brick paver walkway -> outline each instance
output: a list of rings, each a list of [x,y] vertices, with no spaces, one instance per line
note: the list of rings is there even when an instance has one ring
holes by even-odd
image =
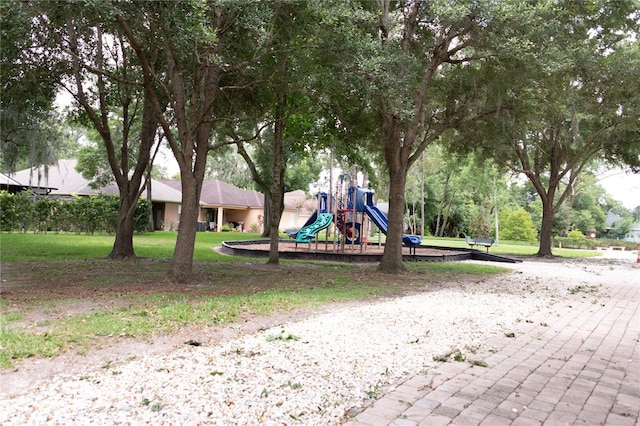
[[[408,380],[383,397],[346,424],[352,426],[480,425],[494,426],[501,425],[638,425],[640,412],[640,315],[639,311],[640,270],[636,268],[628,272],[637,276],[623,283],[611,283],[605,291],[607,297],[581,293],[535,314],[515,326],[515,337],[498,336],[486,343],[496,349],[493,353],[476,353],[476,360],[486,361],[487,367],[452,361],[441,365],[426,375],[418,375]]]

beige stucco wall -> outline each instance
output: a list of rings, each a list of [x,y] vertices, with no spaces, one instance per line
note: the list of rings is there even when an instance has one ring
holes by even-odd
[[[305,215],[299,214],[297,220],[296,226],[293,228],[302,228],[311,215],[308,214],[303,214]]]
[[[222,217],[220,221],[221,226],[231,222],[243,222],[244,230],[251,231],[251,225],[253,224],[258,225],[263,214],[262,208],[242,209],[222,208]],[[200,220],[203,221],[205,220],[204,208],[202,208],[200,212]],[[213,210],[218,210],[218,207],[214,207]],[[262,228],[259,228],[259,232],[262,232]]]
[[[251,231],[252,225],[255,226],[258,232],[263,232],[263,215],[264,213],[262,208],[255,208],[253,209],[249,209],[246,213],[246,217],[244,221],[244,227],[246,231]]]
[[[293,229],[300,228],[302,224],[299,224],[299,215],[297,210],[285,209],[282,215],[279,227],[279,230],[282,231],[289,229]]]
[[[163,226],[164,230],[177,230],[179,222],[179,208],[180,204],[169,203],[165,203],[164,209]]]

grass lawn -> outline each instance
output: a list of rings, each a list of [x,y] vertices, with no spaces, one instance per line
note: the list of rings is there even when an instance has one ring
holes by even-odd
[[[208,327],[241,320],[249,320],[254,316],[307,308],[323,304],[425,291],[444,282],[458,283],[478,275],[504,273],[507,269],[488,264],[462,263],[407,263],[407,274],[391,276],[377,272],[377,266],[326,262],[282,260],[279,266],[265,265],[265,259],[247,258],[219,255],[212,249],[223,241],[259,239],[259,233],[197,233],[194,257],[193,283],[179,287],[165,280],[177,233],[173,232],[156,232],[134,236],[134,246],[138,259],[125,261],[106,260],[113,243],[113,235],[39,234],[0,234],[0,258],[2,262],[2,283],[0,303],[0,368],[9,368],[17,361],[30,357],[54,357],[61,352],[74,351],[82,355],[93,348],[132,338],[145,339],[152,335],[172,333],[183,327]],[[489,252],[505,254],[534,254],[537,247],[512,244],[502,244]],[[424,244],[465,248],[464,240],[428,238]],[[577,250],[562,250],[573,257],[584,255]]]
[[[22,261],[86,259],[105,258],[111,251],[114,239],[114,235],[79,235],[72,233],[23,234],[15,233],[1,233],[0,238],[0,260],[5,261]],[[170,259],[173,254],[177,233],[173,231],[140,234],[134,236],[134,249],[137,256],[156,259]],[[220,246],[223,241],[232,240],[251,240],[260,238],[260,234],[254,233],[223,233],[198,232],[196,238],[194,260],[229,260],[227,256],[220,256],[211,249],[215,246]]]
[[[532,256],[536,254],[539,247],[538,243],[529,243],[513,241],[501,241],[499,245],[494,244],[489,248],[489,253],[503,255],[526,256]],[[442,247],[449,247],[470,248],[463,238],[447,238],[425,237],[421,244]],[[560,257],[577,258],[601,256],[601,253],[596,250],[584,250],[560,248],[553,248],[553,254]],[[485,248],[479,247],[480,251]]]

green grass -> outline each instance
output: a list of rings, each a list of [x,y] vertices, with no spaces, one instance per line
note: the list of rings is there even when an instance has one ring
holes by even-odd
[[[5,314],[4,313],[6,308],[2,307],[4,308],[0,308],[0,325],[2,325],[6,323],[15,322],[21,321],[24,317],[22,313],[16,312],[9,312]]]
[[[528,256],[532,256],[536,254],[539,248],[538,243],[530,243],[514,241],[500,241],[499,245],[490,246],[489,253],[503,255]],[[441,247],[470,248],[463,238],[449,238],[425,237],[422,242],[423,245],[428,245]],[[560,249],[554,247],[553,254],[557,256],[571,258],[579,258],[599,256],[602,254],[595,250]],[[485,250],[481,246],[479,250]]]
[[[0,368],[10,368],[13,364],[13,360],[18,359],[35,356],[50,357],[57,355],[64,346],[63,342],[59,340],[59,337],[48,333],[37,334],[24,332],[19,330],[4,327],[0,327]]]
[[[104,258],[108,256],[112,248],[114,240],[114,235],[87,235],[71,233],[24,234],[18,233],[0,233],[0,260],[5,261],[24,261],[86,259]],[[158,259],[170,259],[173,255],[177,233],[172,231],[139,234],[134,236],[134,249],[137,256]],[[196,242],[194,248],[194,260],[229,260],[227,256],[219,255],[211,249],[215,246],[220,246],[223,241],[250,240],[261,238],[259,233],[223,233],[199,232],[196,236]]]
[[[525,256],[532,256],[536,254],[539,248],[538,242],[533,243],[514,241],[502,240],[499,245],[490,246],[489,253],[502,255]],[[438,237],[426,236],[422,241],[422,245],[442,247],[461,248],[469,249],[469,247],[464,238]],[[580,258],[600,256],[602,254],[595,250],[566,249],[568,248],[559,249],[557,247],[553,249],[553,254],[560,257],[575,258]],[[377,233],[372,237],[368,237],[369,243],[384,243],[386,239],[386,235]],[[319,235],[319,241],[325,241],[325,235],[322,231]],[[484,250],[482,246],[477,249]]]
[[[0,260],[5,261],[30,261],[104,258],[110,253],[114,239],[114,235],[79,235],[71,233],[24,234],[14,233],[1,233],[0,238]],[[238,261],[238,259],[217,254],[212,248],[220,245],[224,241],[251,240],[260,239],[260,233],[221,233],[201,232],[196,234],[196,241],[194,249],[194,261]],[[173,254],[177,233],[173,231],[166,231],[141,234],[134,236],[134,249],[138,257],[160,259],[170,259]],[[509,241],[501,241],[499,245],[493,245],[488,252],[495,254],[526,256],[536,255],[538,244]],[[462,238],[444,238],[426,237],[421,244],[444,247],[469,248]],[[562,249],[554,248],[554,254],[562,257],[577,258],[599,256],[600,252],[593,250]],[[372,242],[378,242],[378,235],[368,239]],[[324,234],[319,238],[324,241]],[[384,243],[384,234],[381,239]]]

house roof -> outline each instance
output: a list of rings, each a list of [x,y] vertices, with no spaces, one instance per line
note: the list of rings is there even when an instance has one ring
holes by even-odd
[[[58,160],[57,165],[49,166],[46,174],[44,166],[19,171],[10,176],[4,176],[0,181],[11,180],[27,187],[37,185],[45,185],[51,189],[50,195],[63,196],[79,195],[83,196],[96,195],[120,195],[116,184],[111,184],[95,190],[89,186],[89,181],[76,171],[77,160],[73,159]],[[237,209],[264,208],[264,195],[254,190],[244,190],[224,182],[213,179],[205,179],[203,185],[200,200],[200,205],[206,207],[219,207]],[[181,203],[181,180],[160,180],[152,179],[152,201],[156,202]],[[293,191],[285,195],[286,210],[298,210],[295,202],[287,203],[287,200],[304,200],[306,194],[302,191]]]
[[[49,194],[56,195],[69,195],[73,194],[84,195],[92,195],[100,193],[94,190],[89,191],[88,181],[81,176],[75,169],[78,160],[59,160],[55,165],[34,167],[16,172],[10,176],[16,180],[29,186],[40,186],[55,187]]]
[[[159,202],[182,203],[182,195],[180,190],[177,190],[159,180],[152,179],[151,183],[152,201]]]
[[[224,182],[214,179],[204,179],[200,199],[201,205],[209,207],[225,207],[237,209],[256,208],[263,208],[264,204],[264,195],[254,190],[244,190]],[[177,180],[162,180],[163,183],[177,190],[181,190],[181,181]]]
[[[6,190],[12,193],[17,192],[25,191],[30,189],[37,193],[42,194],[46,194],[50,192],[53,188],[37,186],[30,185],[22,183],[13,178],[2,173],[0,173],[0,190]]]
[[[612,227],[614,223],[622,219],[623,218],[619,215],[611,211],[609,211],[605,220],[605,224],[609,227]]]
[[[53,187],[49,194],[58,196],[79,195],[85,196],[94,195],[119,195],[119,191],[117,185],[111,184],[98,189],[94,189],[89,186],[89,180],[85,179],[75,168],[77,164],[77,159],[67,159],[63,160],[59,160],[55,165],[49,166],[46,172],[44,166],[36,167],[19,171],[10,177],[23,184],[28,182],[28,186],[38,185],[37,186],[45,185],[48,187]],[[181,203],[181,193],[166,185],[159,181],[152,179],[152,201],[164,202]]]
[[[318,203],[316,197],[309,197],[305,191],[301,190],[295,190],[290,192],[285,193],[284,197],[284,201],[285,209],[290,210],[298,210],[302,216],[306,216],[310,215],[318,206],[317,205]]]
[[[296,190],[284,194],[284,202],[285,206],[291,208],[300,207],[306,201],[307,197],[306,193],[302,190]]]

